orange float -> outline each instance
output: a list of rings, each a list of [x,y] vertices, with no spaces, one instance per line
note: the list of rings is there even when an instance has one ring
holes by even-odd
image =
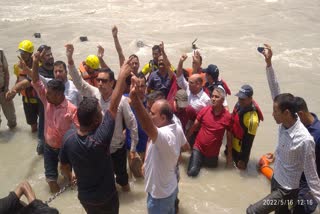
[[[261,157],[259,162],[258,165],[260,172],[270,180],[271,180],[273,173],[273,169],[269,166],[271,162],[272,164],[274,160],[274,157],[272,153],[268,153],[266,154]]]

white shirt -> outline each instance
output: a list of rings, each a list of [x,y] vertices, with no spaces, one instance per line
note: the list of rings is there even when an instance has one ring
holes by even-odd
[[[190,92],[189,85],[187,81],[185,79],[183,75],[182,75],[176,79],[179,87],[185,90],[188,96],[188,104],[192,106],[195,110],[197,112],[198,112],[204,107],[211,105],[211,101],[208,95],[201,89],[201,91],[197,94],[195,95]]]
[[[314,196],[319,203],[320,199],[320,181],[316,171],[315,154],[315,144],[313,138],[305,127],[298,118],[296,123],[288,129],[280,125],[279,130],[278,144],[276,148],[274,171],[274,177],[281,186],[287,189],[298,189],[302,172],[304,171],[308,184]],[[268,83],[272,98],[273,99],[280,94],[280,88],[272,66],[266,68],[266,72]]]
[[[317,201],[320,202],[320,181],[316,171],[315,156],[315,144],[313,138],[305,127],[298,118],[296,122],[291,128],[287,129],[282,125],[280,125],[279,130],[279,135],[278,142],[275,153],[274,174],[274,178],[280,185],[286,189],[298,189],[301,176],[303,171],[305,173],[306,179],[311,190]]]
[[[78,91],[74,84],[71,80],[67,80],[67,82],[65,82],[65,89],[64,94],[67,100],[71,102],[71,103],[77,107],[79,107],[78,106],[82,99],[82,97]],[[46,78],[40,75],[39,76],[44,85],[47,86],[47,83],[51,80],[50,78]]]
[[[125,142],[125,136],[123,133],[123,120],[127,128],[131,131],[130,132],[131,138],[133,143],[131,143],[131,151],[136,151],[136,146],[138,142],[138,133],[137,122],[126,97],[122,96],[118,107],[116,116],[115,121],[115,127],[111,143],[110,149],[110,153],[114,153],[120,148],[122,148]],[[106,100],[104,100],[98,88],[95,87],[83,80],[78,71],[74,65],[72,66],[68,65],[69,73],[73,80],[74,84],[79,91],[83,96],[92,97],[96,97],[99,101],[103,112],[109,108],[111,99],[110,101],[111,96]]]
[[[180,150],[181,146],[186,141],[182,129],[174,123],[157,129],[158,133],[157,139],[153,142],[154,141],[149,142],[147,146],[146,155],[144,166],[145,172],[145,180],[146,184],[145,191],[151,194],[152,198],[165,198],[171,195],[178,186],[177,180],[176,169],[177,162],[180,154]]]

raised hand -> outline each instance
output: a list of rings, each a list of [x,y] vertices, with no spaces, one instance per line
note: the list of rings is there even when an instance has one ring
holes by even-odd
[[[117,37],[118,31],[118,30],[117,26],[113,26],[112,31],[112,33],[113,37]]]
[[[188,58],[187,54],[183,54],[180,58],[180,61],[183,62]]]
[[[264,44],[265,48],[263,52],[261,53],[264,55],[267,66],[268,67],[270,67],[272,64],[272,57],[273,53],[270,45],[266,44]]]
[[[103,58],[104,56],[104,48],[100,45],[97,46],[98,50],[97,55],[99,58]]]
[[[161,43],[159,45],[161,53],[162,54],[166,53],[164,51],[164,44],[162,40]]]
[[[195,51],[194,54],[193,59],[193,63],[194,63],[199,66],[200,66],[201,63],[199,62],[201,61],[200,56],[200,52],[199,51]]]
[[[34,53],[32,57],[33,57],[33,62],[38,62],[44,57],[45,53],[45,49],[43,49],[41,53],[38,51]]]
[[[68,59],[68,60],[72,59],[74,50],[74,46],[71,44],[67,44],[65,45],[66,51],[66,55]]]

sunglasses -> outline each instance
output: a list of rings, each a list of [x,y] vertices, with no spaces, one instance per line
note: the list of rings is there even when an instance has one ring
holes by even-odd
[[[97,78],[96,79],[96,80],[99,84],[100,80],[102,83],[106,83],[110,80],[109,79]]]

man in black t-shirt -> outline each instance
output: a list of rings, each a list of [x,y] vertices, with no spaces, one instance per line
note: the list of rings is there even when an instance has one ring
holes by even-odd
[[[60,151],[61,172],[71,181],[74,179],[71,173],[71,167],[73,168],[77,180],[78,192],[78,197],[82,205],[87,213],[93,213],[97,214],[104,213],[113,213],[117,214],[119,211],[119,202],[118,195],[116,190],[111,158],[109,150],[114,129],[115,119],[117,109],[125,87],[125,80],[132,70],[130,65],[131,57],[121,68],[118,80],[115,88],[112,94],[109,109],[104,109],[104,116],[102,115],[101,108],[99,104],[99,100],[93,97],[85,98],[79,105],[77,112],[80,128],[78,131],[72,130],[68,131],[64,136],[63,145]],[[68,64],[73,66],[74,62],[70,57],[73,52],[73,45],[66,45],[66,49],[68,58]]]

